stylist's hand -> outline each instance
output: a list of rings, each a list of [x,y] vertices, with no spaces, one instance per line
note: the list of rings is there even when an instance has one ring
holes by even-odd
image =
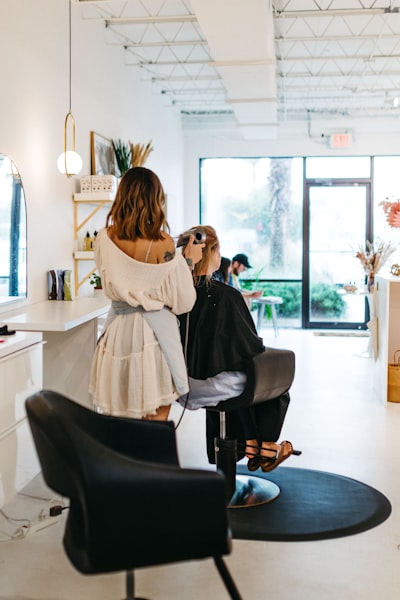
[[[204,242],[199,244],[194,244],[195,237],[191,233],[189,240],[182,253],[185,259],[187,260],[188,264],[192,263],[193,266],[201,260],[202,256],[202,250],[205,246]]]

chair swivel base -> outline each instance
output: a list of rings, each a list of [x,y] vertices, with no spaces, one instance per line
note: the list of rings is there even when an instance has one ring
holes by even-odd
[[[255,476],[237,475],[235,480],[236,482],[236,489],[228,504],[228,508],[241,508],[261,505],[272,501],[278,497],[280,493],[280,488],[274,483],[265,479]]]
[[[249,475],[236,475],[237,448],[237,439],[228,439],[222,436],[214,438],[215,457],[217,468],[225,475],[226,481],[226,499],[228,508],[241,508],[260,505],[270,502],[279,496],[281,490],[275,483],[260,477]]]
[[[149,599],[141,597],[136,596],[135,593],[135,575],[133,570],[129,570],[127,571],[126,572],[126,598],[122,599],[124,600],[149,600]]]

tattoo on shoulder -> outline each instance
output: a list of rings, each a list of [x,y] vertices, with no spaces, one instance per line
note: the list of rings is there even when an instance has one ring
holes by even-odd
[[[169,262],[170,261],[174,258],[175,254],[175,251],[166,251],[164,254],[164,258],[165,262]]]

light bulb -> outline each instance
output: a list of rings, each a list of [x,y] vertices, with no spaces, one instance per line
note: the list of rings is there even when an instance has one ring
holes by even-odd
[[[60,172],[69,176],[76,175],[82,170],[83,162],[79,154],[74,151],[68,151],[65,153],[63,152],[59,157],[57,161],[57,166]]]

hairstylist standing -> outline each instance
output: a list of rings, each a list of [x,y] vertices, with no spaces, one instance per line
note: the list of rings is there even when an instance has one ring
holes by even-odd
[[[165,195],[159,179],[151,170],[136,166],[126,172],[120,182],[115,200],[106,218],[106,226],[97,235],[95,247],[95,262],[106,295],[112,303],[105,327],[97,345],[92,364],[90,387],[94,409],[117,416],[167,420],[171,403],[188,392],[187,376],[176,315],[190,311],[196,298],[191,272],[192,266],[201,259],[203,244],[193,244],[193,235],[183,254],[176,252],[173,238],[164,230],[169,229],[165,213]]]

